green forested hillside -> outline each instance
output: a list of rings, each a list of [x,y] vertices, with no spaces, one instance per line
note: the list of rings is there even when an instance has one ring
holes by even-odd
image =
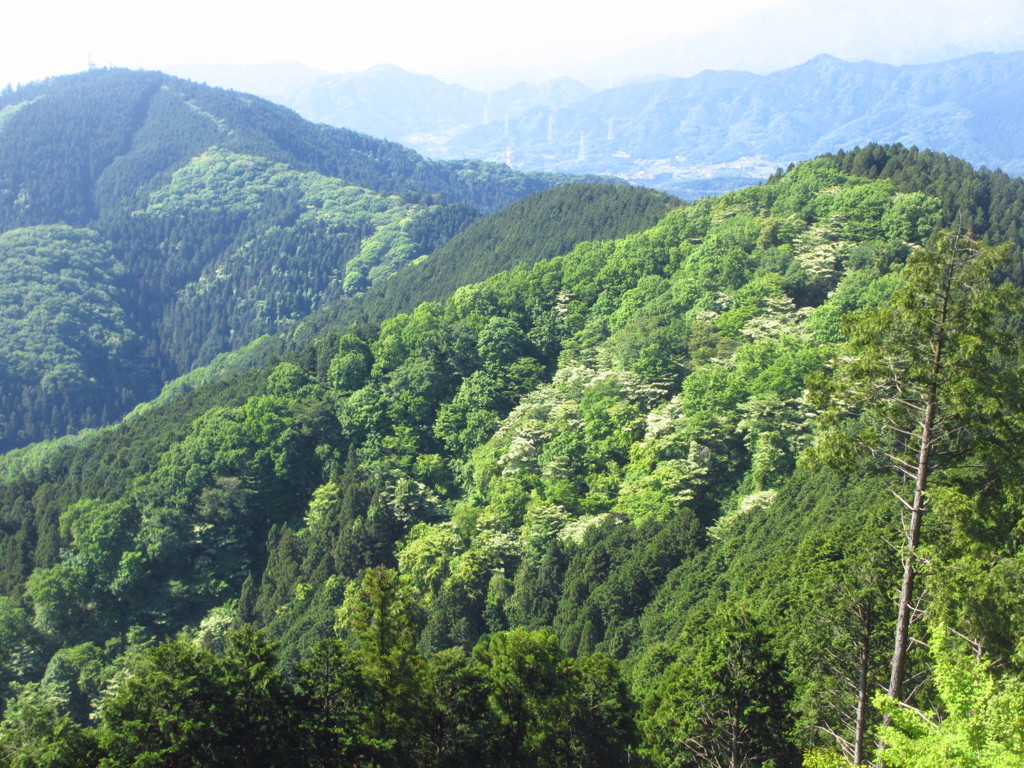
[[[368,288],[365,292],[323,307],[285,333],[219,361],[217,368],[223,371],[250,367],[258,361],[304,348],[326,329],[380,321],[399,313],[411,311],[423,301],[443,300],[461,286],[476,282],[517,265],[530,266],[539,261],[564,254],[579,242],[619,237],[650,227],[679,201],[665,194],[640,188],[602,184],[567,184],[536,193],[472,224],[427,257],[416,261],[391,279]],[[173,388],[192,385],[190,379],[205,377],[206,371],[197,371],[197,375],[176,383]]]
[[[12,276],[7,290],[33,294],[30,320],[14,311],[0,329],[0,404],[5,415],[0,427],[0,449],[111,422],[138,403],[154,396],[165,382],[265,334],[285,330],[316,309],[383,282],[407,264],[433,251],[478,217],[567,178],[517,173],[501,165],[431,162],[402,147],[348,131],[310,124],[291,112],[257,98],[207,87],[152,72],[97,70],[26,86],[0,95],[0,233],[10,233],[0,247],[0,261]],[[103,254],[100,274],[61,265],[53,249],[84,266]],[[45,350],[30,364],[17,358],[26,348]]]
[[[955,186],[992,183],[992,176],[892,148],[870,147],[864,156],[825,157],[793,167],[765,185],[674,209],[652,228],[619,239],[581,243],[564,255],[518,266],[377,324],[336,328],[271,367],[201,387],[20,472],[11,462],[0,490],[0,622],[8,705],[0,731],[0,760],[13,765],[466,765],[836,766],[871,760],[880,739],[886,765],[1018,765],[1024,757],[1019,603],[1021,294],[1007,278],[1019,274],[1020,247],[988,245],[1001,204],[1023,198],[1019,180],[968,210],[957,208]],[[900,161],[906,177],[869,178],[851,173],[849,163],[883,167]],[[894,655],[894,635],[906,614],[910,640]]]
[[[26,85],[0,95],[0,116],[4,229],[58,221],[80,226],[111,210],[139,204],[183,162],[212,147],[282,163],[304,172],[315,172],[384,194],[442,196],[452,203],[465,203],[491,212],[533,191],[550,186],[549,176],[520,174],[500,165],[475,162],[442,163],[430,161],[401,146],[350,131],[310,123],[289,110],[256,97],[197,84],[155,72],[101,69]]]
[[[124,283],[125,268],[95,231],[59,225],[43,225],[0,233],[0,323],[4,330],[0,353],[0,434],[11,435],[21,432],[60,434],[68,428],[109,421],[108,409],[116,414],[132,404],[134,382],[148,378],[143,356],[144,343],[125,307],[129,304]],[[117,392],[107,391],[116,384]]]

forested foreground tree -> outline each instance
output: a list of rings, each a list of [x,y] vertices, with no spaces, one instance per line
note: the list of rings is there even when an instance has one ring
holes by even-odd
[[[367,742],[374,764],[386,766],[407,764],[408,760],[418,761],[421,746],[419,730],[426,717],[428,684],[425,661],[416,648],[419,639],[420,609],[411,591],[395,571],[382,568],[366,570],[361,580],[352,583],[346,593],[340,616],[339,627],[355,648],[355,658],[366,686],[366,702],[369,715]]]
[[[227,634],[224,653],[214,653],[187,635],[134,653],[96,701],[93,714],[80,723],[61,710],[61,701],[44,685],[29,683],[9,704],[0,731],[0,768],[283,768],[315,766],[360,766],[364,768],[452,768],[474,764],[505,768],[575,768],[636,765],[637,734],[634,705],[615,662],[600,655],[568,658],[549,632],[520,630],[494,633],[469,654],[457,647],[426,657],[404,641],[406,621],[393,612],[373,610],[384,626],[362,625],[362,641],[325,638],[290,675],[278,669],[275,647],[245,625]],[[405,595],[393,572],[377,572],[359,586],[378,593],[364,596],[370,605],[398,604]],[[392,638],[380,645],[370,635]]]
[[[91,768],[96,765],[100,755],[94,732],[73,721],[68,714],[59,712],[57,704],[38,684],[29,683],[8,703],[0,729],[0,765],[12,768]]]
[[[805,729],[829,737],[855,766],[866,762],[870,748],[868,733],[876,718],[871,706],[872,696],[884,682],[886,654],[891,639],[894,608],[889,594],[896,581],[897,555],[879,534],[893,518],[890,514],[879,520],[878,511],[889,512],[892,506],[871,483],[840,497],[851,506],[835,510],[833,522],[808,536],[795,551],[788,553],[797,576],[797,587],[781,620],[785,628],[790,677],[797,687],[798,706]]]
[[[704,636],[684,638],[683,652],[666,670],[657,687],[649,693],[644,721],[650,756],[656,765],[672,768],[739,768],[743,766],[794,766],[799,761],[791,740],[792,717],[788,707],[793,687],[785,678],[783,662],[771,648],[770,637],[747,612],[722,608],[703,628]]]
[[[231,636],[225,654],[221,658],[187,640],[174,640],[142,653],[112,686],[100,712],[99,740],[107,755],[100,765],[142,768],[146,766],[234,766],[251,768],[289,765],[297,746],[293,700],[280,672],[275,669],[276,656],[273,649],[252,629],[244,628]]]
[[[824,408],[817,454],[834,464],[869,468],[888,478],[888,487],[903,509],[902,576],[887,694],[897,702],[912,697],[915,688],[907,690],[911,623],[923,612],[922,593],[917,584],[923,528],[930,501],[941,487],[958,487],[977,494],[990,492],[1013,463],[1016,432],[1014,414],[1021,412],[1020,325],[1024,310],[1021,291],[1003,279],[1009,271],[1008,248],[982,247],[960,232],[941,236],[933,248],[916,250],[903,269],[903,282],[890,303],[853,315],[845,325],[847,341],[836,360],[832,377],[813,386]]]

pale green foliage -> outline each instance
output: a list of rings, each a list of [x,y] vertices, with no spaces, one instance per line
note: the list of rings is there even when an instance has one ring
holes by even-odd
[[[850,178],[846,183],[822,191],[813,204],[822,222],[841,238],[851,240],[868,240],[883,235],[882,218],[890,208],[895,191],[891,183],[887,181],[866,182]]]
[[[414,526],[406,537],[397,556],[399,570],[421,594],[428,598],[438,592],[450,573],[451,557],[463,547],[463,542],[451,523],[432,525],[425,523],[419,523]]]
[[[383,221],[375,233],[363,241],[358,256],[350,261],[346,266],[343,288],[346,293],[351,293],[390,277],[400,268],[421,255],[416,251],[415,244],[408,235],[408,229],[414,213],[419,213],[412,205],[406,205],[397,210],[389,213],[390,218]]]
[[[191,210],[198,203],[221,210],[229,209],[248,210],[258,209],[273,189],[285,188],[300,175],[281,163],[274,163],[264,158],[239,154],[217,148],[213,148],[196,157],[175,172],[170,182],[150,196],[145,212],[149,215],[164,215],[175,212]]]
[[[195,641],[201,648],[223,654],[228,645],[228,638],[232,631],[237,628],[238,620],[234,602],[219,606],[210,610],[200,623],[195,635]]]
[[[851,763],[838,753],[823,749],[811,749],[804,753],[802,764],[803,768],[851,768]]]
[[[832,278],[838,270],[838,260],[842,250],[849,247],[849,243],[835,240],[832,233],[826,225],[813,225],[793,239],[793,250],[795,258],[802,268],[811,276],[817,278]]]
[[[309,378],[299,366],[290,362],[283,362],[278,364],[270,374],[268,378],[266,391],[268,395],[293,397],[301,392],[302,388],[309,384]]]
[[[517,532],[507,532],[491,529],[482,529],[476,535],[469,549],[451,558],[451,581],[456,584],[471,585],[489,577],[492,572],[499,571],[518,559],[521,554],[521,542]]]
[[[0,752],[3,756],[3,765],[12,768],[62,768],[69,766],[94,764],[96,753],[95,736],[73,721],[67,714],[58,712],[57,702],[38,684],[30,683],[21,688],[17,695],[9,701],[0,728]]]
[[[11,230],[0,234],[0,323],[5,331],[0,342],[0,370],[8,385],[31,386],[50,396],[76,387],[87,393],[100,388],[94,379],[110,367],[124,375],[134,373],[133,364],[123,362],[126,355],[136,355],[140,337],[128,313],[129,299],[121,287],[127,267],[112,254],[109,244],[95,231],[59,225],[48,225]],[[0,427],[8,417],[4,414],[0,416]]]
[[[343,234],[363,233],[358,254],[344,265],[344,272],[336,277],[345,293],[353,293],[389,277],[420,254],[409,231],[422,218],[438,211],[440,207],[406,203],[400,197],[384,195],[346,184],[341,180],[310,172],[301,172],[263,158],[213,148],[192,159],[175,173],[169,183],[152,194],[145,209],[136,215],[159,217],[185,213],[200,207],[206,211],[229,211],[253,216],[282,195],[295,196],[304,208],[297,221],[299,225],[325,225]],[[208,271],[207,279],[188,286],[189,294],[210,290],[216,280],[228,279],[237,271],[244,271],[248,262],[260,256],[261,243],[258,239],[248,242]]]
[[[736,529],[741,520],[752,512],[767,509],[776,499],[778,493],[775,489],[756,492],[743,497],[739,502],[736,508],[724,514],[708,529],[708,533],[712,538],[720,540],[729,538]]]
[[[571,516],[565,508],[557,504],[547,504],[533,498],[527,505],[521,533],[524,549],[532,556],[538,558],[546,551],[551,541],[562,532],[571,520]]]
[[[892,718],[892,725],[881,729],[880,737],[885,746],[882,754],[886,764],[898,768],[1019,768],[1024,765],[1024,682],[1014,675],[999,676],[990,663],[975,656],[944,627],[940,626],[933,630],[930,647],[934,659],[933,682],[941,703],[941,712],[925,712],[902,706],[894,700],[881,694],[875,698],[875,705]]]
[[[44,660],[39,644],[39,638],[27,612],[9,597],[3,596],[0,600],[0,681],[5,685],[9,682],[23,682],[34,677],[40,670]]]
[[[899,271],[895,270],[882,276],[877,269],[855,269],[847,272],[840,280],[828,301],[810,312],[807,321],[807,328],[822,342],[835,342],[842,339],[841,325],[845,316],[856,309],[881,306],[888,302],[899,285]]]
[[[312,532],[318,532],[322,529],[331,513],[341,498],[341,490],[336,483],[330,482],[315,489],[304,519],[304,527],[299,531],[299,535],[306,535]]]
[[[887,237],[906,241],[925,242],[932,233],[939,228],[941,220],[941,205],[937,199],[918,192],[896,194],[891,206],[882,216],[881,223]]]

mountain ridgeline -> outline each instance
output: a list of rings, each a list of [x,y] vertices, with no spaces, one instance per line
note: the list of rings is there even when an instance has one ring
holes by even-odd
[[[154,396],[165,382],[259,337],[284,330],[316,309],[381,283],[414,260],[426,256],[477,219],[531,193],[568,181],[568,177],[518,173],[501,164],[433,162],[401,146],[345,130],[311,124],[288,110],[252,96],[206,87],[157,73],[97,70],[9,90],[0,95],[0,268],[4,276],[0,336],[0,449],[111,422],[135,405]]]
[[[448,294],[439,271],[472,269],[442,248],[423,282],[435,281],[438,297],[395,315],[410,298],[367,292],[359,316],[321,315],[303,347],[281,348],[284,359],[204,384],[80,442],[42,451],[38,461],[6,459],[0,490],[0,679],[7,687],[0,764],[125,765],[628,766],[844,766],[872,761],[877,740],[887,766],[1017,765],[1021,759],[1024,618],[1019,605],[1022,376],[1020,262],[1024,183],[934,153],[874,146],[795,165],[760,186],[674,208],[653,224],[623,237],[575,243],[561,255],[526,247],[527,260]],[[571,198],[612,200],[592,186],[568,186],[518,204],[520,215],[572,209]],[[489,234],[480,221],[460,236],[496,253],[528,219],[512,218]],[[894,674],[893,642],[909,605],[917,612]],[[939,417],[923,441],[917,424],[927,401]],[[908,508],[923,521],[915,533],[904,527]]]
[[[734,71],[706,71],[688,78],[653,77],[597,90],[566,78],[539,84],[522,83],[495,93],[483,93],[391,67],[376,67],[362,73],[326,76],[286,91],[280,88],[268,95],[311,119],[385,136],[436,158],[472,157],[500,162],[510,157],[515,168],[613,174],[690,199],[765,179],[777,167],[839,149],[847,150],[873,142],[898,142],[956,155],[973,163],[1017,175],[1024,172],[1024,149],[1018,129],[1024,97],[1024,52],[978,55],[922,65],[893,66],[866,61],[848,62],[824,55],[794,67],[765,75]]]

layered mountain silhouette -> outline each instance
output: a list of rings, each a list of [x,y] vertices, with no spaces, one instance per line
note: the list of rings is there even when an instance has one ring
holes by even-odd
[[[688,78],[652,78],[598,91],[570,79],[518,86],[488,94],[384,65],[356,74],[326,76],[273,96],[312,120],[360,130],[406,144],[436,158],[470,157],[511,164],[513,168],[613,174],[689,197],[751,183],[767,176],[777,167],[827,152],[875,143],[900,143],[954,154],[974,163],[1016,174],[1024,172],[1024,140],[1018,130],[1024,98],[1024,53],[977,54],[934,64],[895,66],[820,56],[801,65],[767,75],[710,70]]]

